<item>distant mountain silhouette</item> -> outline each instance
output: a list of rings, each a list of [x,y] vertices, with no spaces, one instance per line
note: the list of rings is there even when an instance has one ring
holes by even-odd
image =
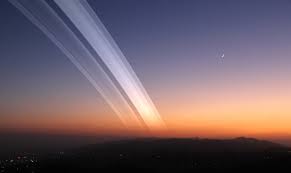
[[[117,150],[123,151],[136,149],[138,150],[134,152],[142,152],[146,150],[152,150],[164,151],[162,150],[168,151],[172,149],[181,151],[194,152],[254,152],[269,151],[267,150],[274,151],[281,151],[288,150],[288,147],[275,143],[263,140],[258,140],[253,138],[237,137],[239,138],[221,140],[217,139],[211,139],[189,138],[182,139],[180,138],[167,138],[169,139],[154,138],[134,139],[117,141],[101,144],[91,145],[80,149],[84,152],[88,151],[93,152],[91,151],[102,149],[102,151],[106,150],[115,151],[119,151]]]
[[[250,138],[240,137],[238,138],[222,140],[214,139],[202,139],[198,138],[188,139],[180,139],[176,138],[164,139],[158,138],[130,139],[91,145],[67,152],[61,157],[57,159],[50,159],[43,161],[43,168],[49,172],[64,171],[79,172],[81,171],[86,172],[103,171],[107,172],[114,171],[127,171],[150,172],[188,172],[195,171],[208,172],[217,171],[229,172],[237,171],[235,172],[254,170],[260,171],[271,170],[290,169],[291,161],[291,154],[288,152],[289,148],[272,142]]]

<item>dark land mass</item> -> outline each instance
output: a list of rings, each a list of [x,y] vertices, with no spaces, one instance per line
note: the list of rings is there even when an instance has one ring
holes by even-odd
[[[38,159],[38,163],[35,167],[35,172],[114,172],[197,172],[291,172],[291,149],[275,143],[249,138],[240,137],[239,138],[223,140],[205,139],[193,138],[195,139],[163,139],[157,138],[131,139],[108,142],[101,143],[59,153],[47,155]]]

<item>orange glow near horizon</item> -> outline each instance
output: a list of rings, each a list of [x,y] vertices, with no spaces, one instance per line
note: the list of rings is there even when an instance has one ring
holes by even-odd
[[[164,131],[148,132],[147,130],[127,129],[125,128],[110,108],[100,99],[96,104],[96,97],[80,97],[66,102],[47,100],[39,101],[33,100],[29,103],[21,104],[13,110],[7,110],[6,115],[0,120],[0,125],[1,129],[18,129],[30,131],[57,132],[62,133],[91,134],[103,135],[101,134],[145,136],[180,137],[231,137],[242,136],[265,137],[287,136],[291,134],[291,111],[290,107],[291,99],[291,92],[287,91],[291,83],[285,82],[272,82],[275,80],[270,80],[265,83],[255,83],[239,86],[239,84],[232,83],[216,88],[211,89],[211,87],[198,90],[201,92],[188,92],[174,93],[171,95],[162,95],[170,92],[160,90],[155,92],[160,92],[159,99],[154,101],[164,120],[168,128]],[[176,90],[184,91],[178,86],[175,86]],[[11,118],[10,114],[18,115]],[[185,91],[191,91],[192,88]]]

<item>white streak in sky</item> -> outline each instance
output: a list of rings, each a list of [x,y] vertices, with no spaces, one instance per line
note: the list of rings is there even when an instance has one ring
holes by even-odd
[[[112,81],[104,71],[90,52],[78,38],[71,30],[62,20],[57,14],[46,2],[42,0],[10,0],[11,3],[16,7],[33,23],[37,26],[44,32],[46,36],[50,38],[61,50],[81,72],[90,82],[98,92],[99,92],[121,120],[123,124],[129,128],[141,128],[142,126],[139,120],[127,102]]]
[[[129,105],[133,105],[146,125],[152,130],[157,130],[164,129],[165,125],[152,101],[130,65],[123,54],[98,17],[87,2],[83,0],[53,0],[56,4],[64,13],[80,32],[88,42],[95,52],[99,55],[101,59],[108,68],[128,98],[129,100],[127,101],[102,67],[96,60],[94,56],[68,25],[46,1],[42,0],[9,0],[16,7],[29,19],[45,33],[62,51],[91,83],[95,88],[103,97],[126,126],[130,128],[142,127],[142,123]]]
[[[106,65],[109,69],[127,95],[134,106],[139,113],[146,124],[150,129],[162,129],[165,127],[163,121],[160,116],[158,112],[144,88],[123,54],[98,17],[87,2],[83,0],[54,0],[56,3],[72,22],[76,27],[82,34],[92,47],[98,54],[102,60]]]

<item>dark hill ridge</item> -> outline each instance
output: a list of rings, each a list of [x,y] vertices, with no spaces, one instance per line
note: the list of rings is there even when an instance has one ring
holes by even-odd
[[[145,138],[124,140],[109,142],[102,144],[92,145],[85,147],[81,149],[84,153],[87,150],[91,152],[100,149],[104,150],[109,149],[110,151],[115,150],[115,151],[120,150],[126,151],[127,150],[136,150],[136,152],[142,152],[145,150],[156,150],[161,151],[165,150],[167,151],[172,150],[182,151],[184,150],[188,152],[192,151],[193,152],[252,152],[275,151],[287,151],[288,147],[275,143],[263,140],[259,140],[252,138],[239,137],[239,138],[221,140],[223,139],[211,139],[189,138],[165,138],[167,139],[159,138]]]
[[[288,152],[289,148],[281,145],[266,141],[249,138],[240,137],[240,138],[222,140],[193,138],[184,139],[172,138],[165,139],[157,138],[150,138],[122,140],[91,145],[71,151],[66,152],[60,157],[43,161],[42,170],[49,172],[69,172],[110,172],[115,171],[160,172],[190,172],[194,171],[203,172],[233,172],[255,171],[267,171],[290,170],[291,162],[291,154]]]

